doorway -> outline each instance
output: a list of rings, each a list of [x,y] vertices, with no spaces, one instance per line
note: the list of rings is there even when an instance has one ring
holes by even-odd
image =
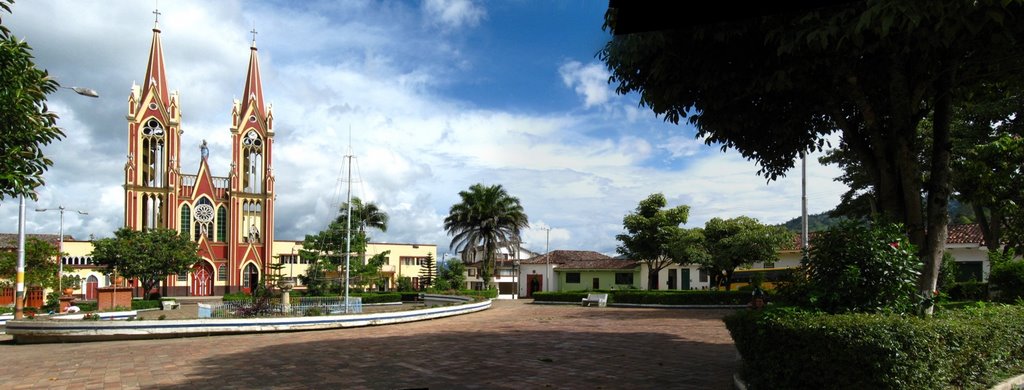
[[[201,261],[193,267],[191,278],[192,277],[190,288],[190,295],[195,296],[208,296],[212,295],[213,279],[213,271],[212,266],[204,261]]]
[[[90,275],[87,279],[85,285],[85,300],[94,300],[98,299],[98,278],[94,275]]]
[[[543,275],[537,274],[527,274],[527,292],[526,297],[530,298],[534,292],[542,291],[543,281]]]

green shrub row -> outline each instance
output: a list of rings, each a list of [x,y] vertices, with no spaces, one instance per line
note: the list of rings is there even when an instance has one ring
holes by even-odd
[[[551,292],[536,292],[532,294],[535,301],[557,302],[573,302],[578,303],[590,293],[596,292],[609,294],[609,303],[649,304],[672,305],[744,305],[750,303],[752,293],[743,291],[684,290],[678,291],[617,290],[612,291],[583,291]]]
[[[968,281],[966,282],[960,282],[952,284],[946,292],[948,295],[950,300],[957,301],[985,301],[989,300],[989,287],[987,282]]]
[[[752,388],[938,389],[943,388],[987,388],[1009,374],[1024,368],[1024,306],[982,305],[974,307],[945,311],[929,319],[894,314],[829,314],[805,312],[790,308],[773,309],[764,311],[740,311],[725,318],[725,322],[743,359],[742,376]]]
[[[402,294],[397,292],[389,292],[387,293],[365,293],[351,294],[351,296],[362,297],[362,304],[386,303],[397,302],[402,302]]]
[[[162,308],[161,300],[157,299],[158,300],[132,300],[131,307],[132,310],[151,309],[158,308]]]

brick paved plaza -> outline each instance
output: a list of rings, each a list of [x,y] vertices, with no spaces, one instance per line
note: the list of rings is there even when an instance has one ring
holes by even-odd
[[[537,305],[524,301],[495,301],[493,308],[484,312],[424,322],[340,330],[156,340],[117,341],[73,344],[11,345],[10,336],[0,338],[0,383],[5,389],[28,388],[341,388],[352,389],[457,388],[706,389],[728,389],[737,366],[735,348],[720,318],[729,312],[725,310],[640,309]]]

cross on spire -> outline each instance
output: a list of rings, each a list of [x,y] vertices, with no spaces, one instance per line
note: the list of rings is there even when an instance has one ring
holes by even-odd
[[[155,16],[154,27],[158,26],[159,18],[159,17],[161,14],[158,9],[158,0],[156,2],[156,3],[154,11],[152,12]]]
[[[255,22],[253,28],[250,32],[252,35],[252,46],[255,46],[256,34],[258,34],[258,33],[255,28]]]

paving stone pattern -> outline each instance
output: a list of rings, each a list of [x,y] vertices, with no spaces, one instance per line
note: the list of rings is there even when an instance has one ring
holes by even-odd
[[[7,389],[38,388],[71,389],[143,388],[154,389],[232,388],[439,389],[729,389],[738,366],[736,349],[721,320],[728,310],[643,309],[540,305],[522,301],[496,301],[491,310],[467,315],[406,324],[322,331],[66,344],[12,345],[10,336],[0,336],[0,387]]]

